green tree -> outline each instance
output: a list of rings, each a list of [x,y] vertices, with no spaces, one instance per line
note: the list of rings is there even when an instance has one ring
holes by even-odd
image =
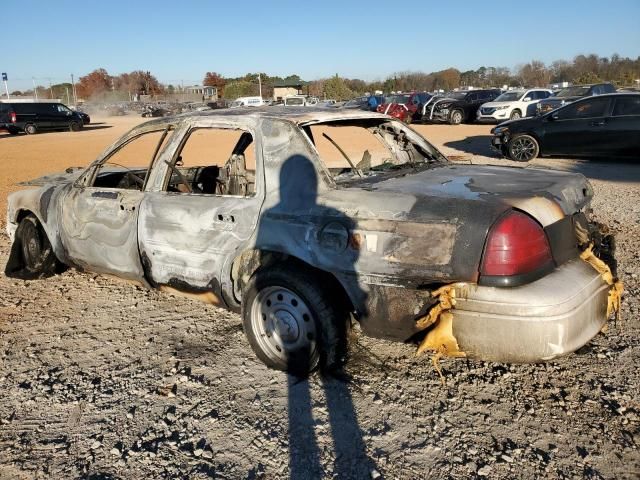
[[[324,87],[324,95],[328,98],[339,100],[347,100],[353,97],[353,93],[348,87],[344,79],[339,77],[337,74],[335,76],[330,78],[331,79],[326,80]]]
[[[248,81],[242,80],[237,81],[233,81],[226,84],[224,90],[224,98],[232,100],[239,97],[248,96],[253,96],[258,94],[258,85]]]

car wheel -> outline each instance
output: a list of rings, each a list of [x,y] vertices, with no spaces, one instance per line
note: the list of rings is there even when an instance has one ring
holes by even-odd
[[[322,288],[311,279],[309,274],[298,268],[289,266],[285,268],[277,266],[258,270],[252,277],[243,290],[242,315],[244,329],[249,342],[257,357],[269,367],[304,376],[319,367],[323,369],[331,369],[339,367],[344,360],[346,341],[345,331],[348,313],[337,307],[336,301],[327,295],[327,288]]]
[[[70,123],[69,126],[70,131],[76,132],[80,130],[82,127],[83,126],[79,123],[74,121]]]
[[[519,161],[529,161],[537,157],[539,153],[539,146],[536,139],[529,135],[520,135],[510,139],[508,146],[508,155],[512,160]]]
[[[522,117],[521,113],[519,110],[515,109],[516,110],[513,110],[510,116],[510,120],[514,120],[519,119]]]
[[[404,122],[408,125],[412,123],[412,114],[409,112],[408,112],[404,120]]]
[[[29,134],[33,134],[37,133],[37,129],[35,125],[33,124],[26,124],[24,128],[25,133]]]
[[[12,259],[14,273],[21,278],[26,279],[33,279],[54,275],[58,268],[58,262],[50,242],[42,226],[38,220],[32,213],[22,219],[16,230],[14,244],[13,248],[17,249],[12,255],[15,253],[15,258]]]
[[[19,134],[19,130],[15,128],[11,128],[7,130],[10,135],[17,135]]]
[[[463,112],[460,110],[453,110],[450,115],[450,119],[449,123],[453,125],[458,125],[462,123],[463,119]]]

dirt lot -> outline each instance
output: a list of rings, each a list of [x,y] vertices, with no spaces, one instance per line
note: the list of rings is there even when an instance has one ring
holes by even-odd
[[[250,351],[237,315],[183,298],[145,290],[104,277],[71,271],[44,281],[26,282],[0,277],[0,479],[45,478],[137,479],[142,478],[500,478],[640,478],[640,345],[640,164],[540,159],[534,163],[583,173],[591,179],[597,196],[593,204],[596,215],[617,232],[621,276],[626,286],[622,318],[576,354],[542,365],[513,365],[457,360],[442,361],[446,383],[443,387],[427,357],[414,358],[414,347],[353,336],[347,382],[315,376],[305,382],[265,368]],[[6,211],[6,195],[16,182],[75,165],[86,165],[106,146],[141,119],[136,117],[107,118],[79,133],[66,132],[14,137],[0,134],[0,212]],[[505,164],[488,149],[489,126],[415,126],[454,160]],[[5,235],[0,236],[0,264],[4,266],[10,247]]]

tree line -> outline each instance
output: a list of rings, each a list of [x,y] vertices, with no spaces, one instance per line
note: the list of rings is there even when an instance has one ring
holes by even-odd
[[[408,71],[394,73],[383,80],[369,82],[359,79],[344,78],[338,75],[306,82],[295,74],[284,77],[270,75],[266,73],[249,73],[240,77],[225,77],[214,71],[205,72],[202,85],[217,87],[220,98],[234,99],[241,96],[258,95],[261,87],[262,96],[268,98],[272,96],[274,86],[280,84],[302,84],[304,93],[324,98],[344,100],[366,93],[379,90],[384,92],[417,90],[422,91],[451,90],[461,87],[544,87],[553,83],[567,82],[579,84],[609,81],[619,86],[636,86],[640,77],[640,57],[633,59],[615,54],[607,58],[592,54],[575,56],[572,61],[558,60],[548,65],[538,60],[533,60],[512,70],[506,67],[483,66],[475,70],[462,71],[452,68],[434,72]],[[130,100],[135,95],[156,95],[179,92],[182,87],[161,84],[151,72],[140,70],[113,76],[104,69],[100,68],[79,78],[76,87],[78,97],[87,100],[103,101],[116,100]],[[61,83],[47,88],[40,86],[36,88],[40,98],[67,98],[71,83]],[[13,93],[34,94],[29,91]]]

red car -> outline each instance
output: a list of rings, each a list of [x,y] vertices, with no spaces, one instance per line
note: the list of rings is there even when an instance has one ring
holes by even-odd
[[[414,120],[419,118],[421,114],[421,107],[433,96],[427,92],[412,92],[410,93],[400,93],[385,97],[385,102],[377,107],[377,112],[386,114],[405,122],[410,123]]]

